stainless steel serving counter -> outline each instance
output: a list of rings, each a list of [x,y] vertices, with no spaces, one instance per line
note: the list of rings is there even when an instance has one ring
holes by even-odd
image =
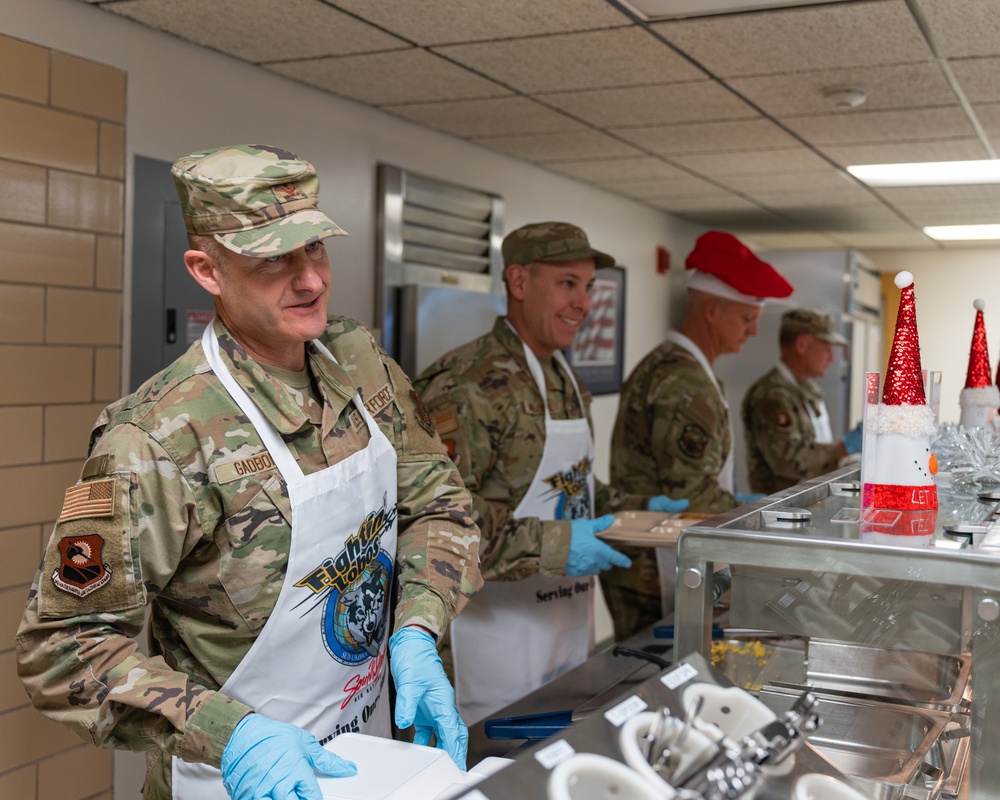
[[[880,532],[879,518],[869,515],[861,522],[859,467],[849,467],[778,493],[686,529],[678,539],[677,576],[674,617],[676,632],[675,657],[710,653],[711,573],[722,562],[731,565],[733,574],[731,619],[733,624],[766,628],[785,634],[816,637],[904,655],[910,650],[971,659],[971,708],[965,733],[969,737],[968,798],[990,800],[1000,796],[1000,760],[993,755],[1000,736],[1000,529],[994,529],[1000,495],[977,498],[976,490],[940,490],[937,517],[923,517],[915,522],[920,536],[891,536]],[[962,529],[976,534],[977,544],[961,535]]]

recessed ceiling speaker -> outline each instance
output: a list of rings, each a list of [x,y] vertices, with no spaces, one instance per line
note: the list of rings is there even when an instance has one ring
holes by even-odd
[[[823,88],[823,97],[837,110],[846,110],[856,108],[864,104],[867,99],[867,95],[864,89],[859,87],[854,87],[837,86]]]

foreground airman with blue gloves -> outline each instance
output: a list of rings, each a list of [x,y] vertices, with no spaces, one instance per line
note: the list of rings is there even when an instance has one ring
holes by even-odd
[[[19,675],[36,707],[97,745],[149,751],[145,800],[321,799],[316,775],[352,775],[354,766],[323,750],[347,732],[391,736],[390,672],[400,701],[394,711],[399,726],[416,726],[417,741],[435,742],[464,767],[466,736],[434,644],[480,586],[478,531],[471,517],[471,499],[406,376],[361,324],[327,314],[334,275],[326,247],[345,233],[317,207],[319,182],[313,166],[284,149],[266,145],[238,145],[191,153],[172,166],[190,246],[182,257],[190,275],[213,299],[217,317],[181,358],[100,414],[79,482],[70,487],[28,599],[16,643]],[[149,611],[149,655],[134,644]]]

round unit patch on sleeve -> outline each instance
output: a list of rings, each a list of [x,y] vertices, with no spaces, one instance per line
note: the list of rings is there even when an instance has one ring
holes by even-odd
[[[786,411],[780,411],[776,413],[774,421],[776,426],[783,429],[790,427],[792,422],[791,416]]]
[[[709,440],[709,436],[706,430],[699,425],[692,423],[687,423],[684,426],[680,436],[677,441],[677,445],[681,453],[690,458],[695,459],[699,459],[703,457]]]

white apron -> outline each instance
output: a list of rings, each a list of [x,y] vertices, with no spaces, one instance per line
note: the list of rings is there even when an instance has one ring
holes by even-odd
[[[828,444],[833,442],[832,428],[830,418],[824,401],[820,398],[819,405],[819,413],[816,413],[809,402],[805,404],[807,413],[812,423],[816,443]],[[779,361],[777,365],[778,371],[787,382],[794,387],[798,387],[798,381],[784,362]]]
[[[520,581],[489,581],[450,626],[456,677],[456,698],[462,718],[468,724],[475,723],[586,660],[594,647],[594,581],[592,576],[555,578],[536,574]],[[593,442],[587,419],[553,420],[549,414],[544,376],[538,360],[529,347],[523,346],[529,368],[545,404],[545,442],[541,461],[525,496],[514,511],[514,518],[535,517],[544,520],[593,518]],[[570,369],[560,352],[554,356],[572,383],[583,409],[584,403]]]
[[[264,715],[303,727],[324,743],[343,732],[354,731],[383,736],[391,734],[386,682],[387,612],[396,548],[396,453],[356,394],[353,401],[367,423],[371,438],[366,448],[329,467],[305,476],[279,434],[230,373],[220,358],[217,339],[210,324],[201,338],[208,362],[232,397],[251,422],[287,484],[292,514],[287,572],[275,607],[251,648],[219,691]],[[219,769],[172,758],[173,797],[182,800],[229,800]],[[313,341],[327,357],[336,360],[319,341]]]
[[[731,416],[726,398],[710,364],[699,347],[689,338],[677,331],[669,331],[666,336],[667,340],[673,342],[692,354],[706,373],[715,389],[725,410],[726,408],[730,435],[730,447],[723,465],[717,476],[719,486],[731,494],[735,494],[735,464],[734,445],[735,441]]]

